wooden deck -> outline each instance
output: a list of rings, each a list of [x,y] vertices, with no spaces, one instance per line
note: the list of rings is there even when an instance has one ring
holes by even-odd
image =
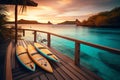
[[[16,58],[14,50],[13,50],[11,58],[12,60],[11,59],[12,69],[12,79],[15,80],[103,80],[88,70],[81,66],[82,67],[79,67],[75,65],[74,64],[73,60],[66,56],[62,54],[51,48],[49,49],[54,52],[56,56],[60,59],[60,63],[51,62],[50,60],[50,62],[52,66],[54,71],[53,73],[49,73],[43,70],[37,66],[36,65],[36,70],[35,72],[31,72],[27,70],[20,64]],[[27,44],[33,44],[33,42],[22,40],[18,40],[18,45],[23,45],[25,48]],[[14,47],[13,49],[15,49]]]

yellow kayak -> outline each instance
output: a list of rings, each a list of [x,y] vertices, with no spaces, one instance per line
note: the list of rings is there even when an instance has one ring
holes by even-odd
[[[35,71],[35,64],[34,63],[30,58],[26,49],[22,46],[17,46],[16,50],[16,54],[17,58],[22,65],[26,68],[31,71]]]
[[[49,59],[56,62],[59,62],[59,60],[49,49],[42,45],[38,43],[34,43],[34,45],[36,49],[40,54]]]
[[[41,68],[51,73],[53,72],[53,70],[49,62],[48,61],[48,60],[38,53],[34,47],[35,46],[29,45],[28,46],[28,51],[29,55],[34,62]]]

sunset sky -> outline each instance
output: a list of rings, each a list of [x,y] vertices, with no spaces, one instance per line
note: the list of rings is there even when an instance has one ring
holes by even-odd
[[[120,5],[120,1],[118,0],[32,0],[34,1],[39,4],[38,5],[37,7],[27,7],[27,11],[21,14],[22,13],[19,13],[18,18],[19,19],[33,20],[37,20],[37,21],[45,23],[49,21],[51,21],[53,23],[57,23],[62,22],[67,20],[71,21],[72,20],[79,19],[81,21],[88,18],[90,16],[99,12],[114,9],[112,8],[119,7]],[[14,21],[14,6],[7,6],[8,9],[9,21]],[[20,6],[19,9],[20,11]]]

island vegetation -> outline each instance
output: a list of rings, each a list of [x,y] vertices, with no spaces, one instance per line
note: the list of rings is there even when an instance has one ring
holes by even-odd
[[[109,27],[114,28],[120,28],[120,7],[116,7],[118,8],[115,8],[110,11],[101,12],[95,15],[91,16],[86,20],[81,21],[81,22],[77,19],[74,21],[65,21],[61,23],[58,24],[75,24],[76,26],[91,27],[98,27],[98,28],[102,27],[103,29],[103,27],[107,28],[111,28]]]
[[[63,21],[65,22],[58,23],[58,25],[63,24],[67,24],[65,25],[70,24],[75,24],[75,21]]]
[[[33,20],[28,20],[20,19],[20,21],[19,19],[17,23],[20,24],[42,24],[38,22]],[[12,21],[9,21],[5,23],[9,24],[14,24],[16,22]]]
[[[1,5],[0,6],[0,43],[3,43],[5,41],[11,39],[9,38],[14,38],[14,31],[10,29],[5,28],[8,26],[5,25],[8,19],[7,16],[7,8],[5,6]]]
[[[87,20],[84,20],[78,24],[81,26],[85,26],[98,27],[109,27],[120,28],[120,7],[116,7],[118,8],[115,8],[110,11],[101,12],[88,18]]]
[[[20,19],[20,21],[19,19],[17,23],[20,24],[52,24],[49,20],[48,23],[41,23],[35,20],[28,20]],[[14,21],[7,21],[6,24],[14,24]]]

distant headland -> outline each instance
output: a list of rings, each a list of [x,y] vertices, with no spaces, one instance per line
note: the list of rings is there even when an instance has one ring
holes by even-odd
[[[60,24],[75,24],[77,26],[81,26],[85,27],[83,26],[90,27],[95,27],[100,28],[98,27],[112,28],[120,28],[120,7],[116,7],[118,8],[115,8],[110,11],[101,12],[95,15],[91,16],[86,20],[80,21],[77,19],[74,21],[65,21],[61,23],[57,23]]]
[[[84,26],[97,27],[111,27],[120,28],[120,7],[116,7],[118,8],[115,8],[110,11],[101,12],[88,18],[87,20],[83,20],[83,21],[78,23],[77,26]]]
[[[120,28],[120,7],[116,7],[118,8],[115,8],[110,11],[101,12],[95,15],[89,17],[87,20],[79,21],[79,19],[77,19],[74,21],[65,21],[57,24],[60,25],[60,24],[67,25],[68,24],[73,25],[85,27],[93,27],[102,28],[100,27],[105,28],[103,27],[108,28]],[[33,20],[28,20],[20,19],[19,21],[18,19],[18,24],[52,24],[49,20],[48,23],[43,23]],[[9,24],[14,24],[14,22],[6,22]]]
[[[67,24],[65,25],[70,24],[76,24],[76,22],[74,21],[63,21],[65,22],[58,23],[58,25],[63,24]]]
[[[41,23],[37,21],[33,20],[28,20],[20,19],[19,21],[18,19],[18,24],[52,24],[49,20],[48,23]],[[14,21],[8,21],[10,22],[5,22],[8,24],[14,24]]]

